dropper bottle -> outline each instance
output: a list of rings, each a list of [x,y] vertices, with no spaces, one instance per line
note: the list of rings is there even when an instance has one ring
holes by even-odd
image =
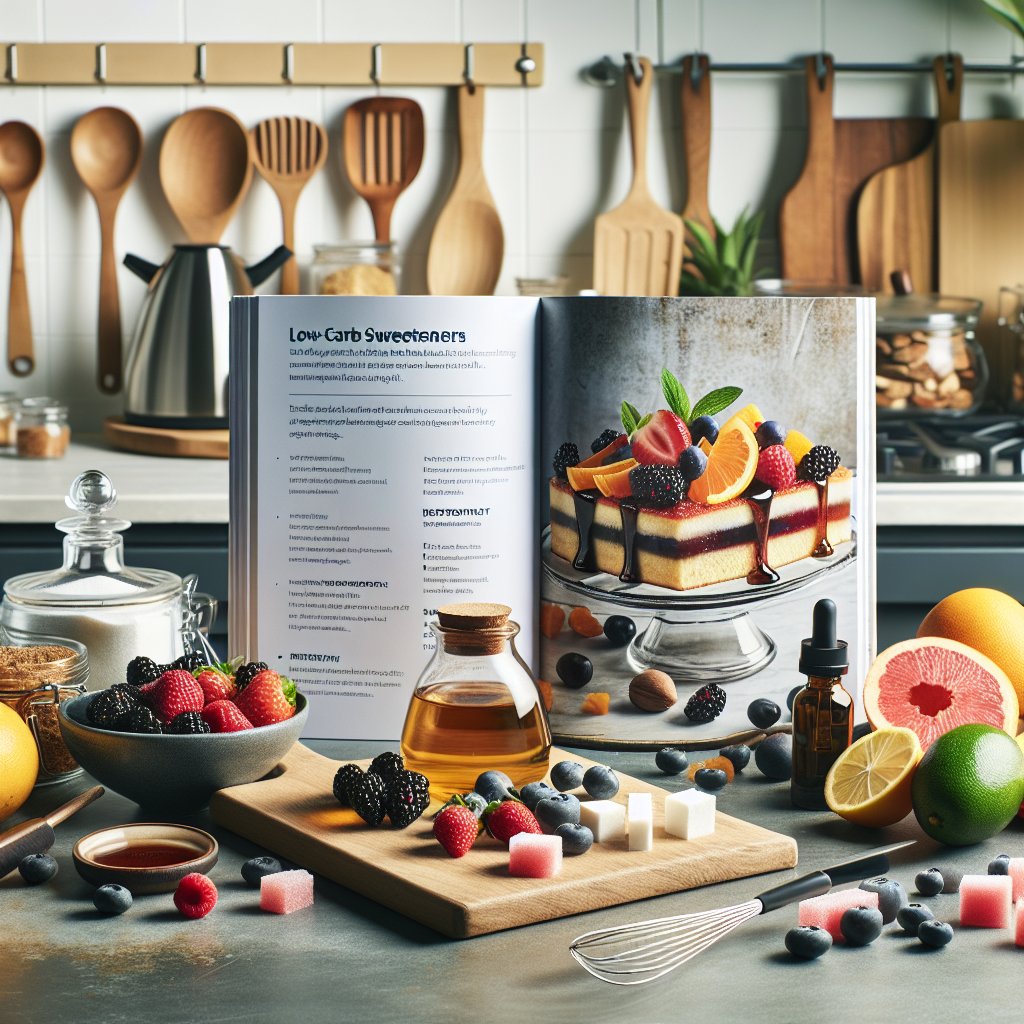
[[[802,640],[799,670],[808,676],[807,684],[793,700],[793,767],[790,796],[795,807],[815,810],[827,809],[824,786],[827,773],[842,752],[853,742],[853,699],[840,680],[849,670],[847,643],[837,639],[837,612],[835,602],[823,598],[815,604],[813,611],[812,637]]]

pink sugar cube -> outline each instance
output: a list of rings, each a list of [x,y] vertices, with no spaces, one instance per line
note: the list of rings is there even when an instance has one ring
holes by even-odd
[[[562,862],[562,837],[557,835],[543,835],[527,833],[520,833],[511,837],[509,844],[509,873],[514,876],[537,878],[550,878],[560,873]]]
[[[961,881],[960,892],[960,925],[989,928],[1007,928],[1011,921],[1014,881],[1009,875],[989,875],[965,875]]]
[[[853,889],[830,893],[802,901],[798,904],[798,925],[817,926],[828,931],[836,942],[845,942],[840,927],[840,921],[845,911],[853,907],[869,906],[875,909],[879,907],[878,893],[859,889]]]
[[[1024,900],[1016,905],[1015,914],[1015,945],[1018,947],[1024,947]]]
[[[1008,875],[1012,880],[1012,898],[1015,903],[1024,898],[1024,858],[1014,857],[1009,860],[1008,869]]]
[[[260,908],[266,911],[279,914],[288,914],[313,904],[314,900],[313,889],[313,877],[309,872],[302,870],[290,870],[263,876],[261,880],[260,893]]]

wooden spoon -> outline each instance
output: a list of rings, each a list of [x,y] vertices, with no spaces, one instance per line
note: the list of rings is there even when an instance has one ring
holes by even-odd
[[[666,296],[678,294],[683,245],[683,226],[681,217],[660,207],[651,196],[647,182],[646,163],[648,110],[653,74],[651,63],[645,58],[638,58],[643,73],[639,83],[628,69],[626,81],[634,172],[632,184],[625,200],[616,208],[599,216],[595,224],[594,259],[594,288],[601,295]]]
[[[86,113],[76,122],[71,135],[71,159],[78,175],[96,202],[101,228],[101,255],[98,330],[98,387],[110,395],[120,390],[122,382],[122,332],[115,258],[114,231],[117,208],[124,193],[137,174],[142,156],[142,135],[138,124],[126,111],[113,107],[100,107]]]
[[[21,230],[23,209],[28,194],[42,171],[45,151],[42,139],[30,125],[20,121],[8,121],[0,126],[0,187],[10,206],[12,225],[12,248],[8,318],[8,363],[11,373],[17,376],[26,376],[34,370],[35,363]]]
[[[711,87],[708,56],[686,56],[683,61],[683,73],[680,97],[682,113],[682,123],[687,191],[686,201],[682,214],[684,220],[696,220],[714,235],[714,228],[709,209],[708,194],[711,129]],[[694,80],[694,63],[696,59],[698,79]]]
[[[172,210],[186,232],[189,242],[201,245],[216,245],[244,197],[252,177],[252,155],[249,135],[243,124],[231,113],[220,108],[204,107],[187,111],[171,123],[162,142],[159,161],[159,179]]]
[[[328,143],[326,131],[318,124],[300,116],[268,118],[258,123],[251,131],[255,167],[275,192],[281,209],[283,234],[283,244],[294,254],[294,230],[296,207],[300,194],[308,182],[324,164],[327,155]],[[280,294],[293,295],[299,292],[299,275],[297,262],[293,254],[283,265],[280,282]]]
[[[415,178],[421,166],[424,150],[424,126],[422,108],[412,99],[396,97],[376,97],[355,102],[347,110],[343,121],[344,166],[354,189],[370,206],[377,243],[390,243],[390,222],[393,208],[399,196]]]
[[[458,103],[460,165],[452,191],[436,223],[428,251],[427,272],[427,293],[438,295],[493,295],[501,271],[504,249],[503,231],[497,209],[485,178],[482,162],[484,103],[483,86],[459,86]]]

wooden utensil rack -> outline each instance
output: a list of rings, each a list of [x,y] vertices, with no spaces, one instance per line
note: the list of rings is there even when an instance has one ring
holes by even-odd
[[[469,83],[492,87],[536,87],[543,84],[544,46],[539,43],[288,43],[11,43],[2,44],[6,52],[6,82],[16,85],[149,85],[455,86]]]

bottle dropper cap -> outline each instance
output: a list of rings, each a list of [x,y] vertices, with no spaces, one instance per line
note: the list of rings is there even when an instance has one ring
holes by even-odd
[[[837,611],[835,603],[829,599],[822,599],[816,603],[813,610],[812,637],[802,640],[799,672],[809,676],[836,676],[848,673],[849,663],[847,642],[836,639],[837,627]]]

